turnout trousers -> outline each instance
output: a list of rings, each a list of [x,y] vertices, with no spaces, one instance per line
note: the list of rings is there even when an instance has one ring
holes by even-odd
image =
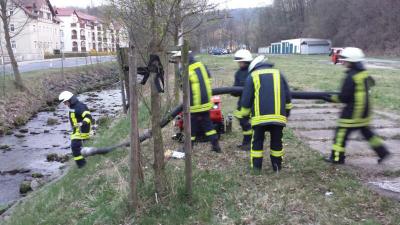
[[[344,163],[345,159],[345,149],[349,136],[352,132],[357,130],[361,131],[362,136],[368,141],[371,148],[375,151],[377,155],[381,158],[385,157],[389,153],[384,145],[383,140],[374,133],[372,129],[368,125],[363,127],[350,128],[340,127],[336,127],[334,142],[332,150],[331,159],[333,162],[340,163]]]
[[[210,117],[209,111],[205,111],[207,112],[191,113],[191,139],[193,144],[194,140],[195,142],[197,137],[202,137],[200,136],[205,135],[208,140],[210,141],[213,146],[218,146],[218,138],[217,133],[211,120]]]
[[[265,138],[265,132],[270,132],[270,156],[272,167],[274,171],[278,171],[281,169],[282,161],[284,154],[283,146],[282,142],[283,132],[283,126],[275,125],[257,125],[253,127],[253,133],[251,147],[251,168],[256,169],[262,169],[263,155],[264,151],[263,146]]]
[[[77,139],[72,139],[71,142],[71,148],[73,156],[73,158],[79,168],[83,167],[86,163],[86,162],[85,158],[81,155],[81,151],[83,144],[85,140]]]
[[[251,142],[251,140],[253,132],[250,122],[250,117],[241,117],[243,118],[238,118],[239,123],[241,127],[243,136],[242,144],[240,145],[244,146],[249,145]],[[249,150],[248,148],[247,151]]]

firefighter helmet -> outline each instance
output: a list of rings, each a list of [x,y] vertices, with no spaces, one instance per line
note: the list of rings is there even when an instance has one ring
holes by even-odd
[[[234,61],[239,62],[251,62],[253,59],[252,55],[250,51],[245,49],[241,49],[237,51],[234,56]]]
[[[59,101],[63,102],[63,103],[70,100],[73,96],[73,93],[72,93],[68,91],[63,91],[59,96]]]
[[[342,61],[353,62],[361,62],[365,60],[365,56],[362,50],[358,48],[352,47],[347,47],[340,53],[340,57]]]

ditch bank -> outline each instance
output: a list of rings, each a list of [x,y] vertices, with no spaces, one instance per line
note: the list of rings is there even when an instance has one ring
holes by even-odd
[[[106,64],[88,68],[84,68],[80,71],[66,71],[64,74],[64,78],[59,74],[51,74],[32,77],[24,79],[27,90],[25,91],[16,91],[11,93],[7,93],[6,97],[0,100],[0,137],[5,135],[10,132],[14,128],[23,125],[34,115],[40,111],[52,111],[56,108],[54,106],[58,99],[58,94],[65,90],[68,90],[74,93],[81,93],[98,89],[102,87],[108,86],[118,81],[119,79],[118,73],[115,64]]]

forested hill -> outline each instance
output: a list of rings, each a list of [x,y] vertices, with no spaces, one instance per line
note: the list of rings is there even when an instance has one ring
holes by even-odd
[[[268,45],[272,42],[293,38],[306,37],[326,38],[332,40],[334,46],[354,46],[359,47],[373,54],[400,55],[400,0],[278,0],[272,6],[252,9],[235,9],[229,11],[230,16],[233,17],[233,21],[227,24],[227,32],[233,32],[233,37],[237,38],[239,42],[247,44],[253,49]]]

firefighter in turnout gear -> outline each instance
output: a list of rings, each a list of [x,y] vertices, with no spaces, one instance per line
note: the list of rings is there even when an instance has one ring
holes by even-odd
[[[59,100],[69,107],[69,118],[72,129],[72,133],[70,137],[71,141],[71,147],[73,156],[76,163],[79,168],[82,168],[86,163],[85,158],[81,155],[81,151],[82,147],[84,141],[90,138],[92,119],[91,113],[86,105],[78,100],[78,98],[68,91],[63,91],[59,96]]]
[[[233,86],[240,87],[244,87],[247,78],[249,73],[248,70],[250,64],[253,59],[251,52],[245,49],[241,49],[236,52],[234,56],[234,61],[238,62],[239,68],[235,74],[235,80]],[[245,151],[249,151],[251,147],[251,138],[253,133],[250,122],[250,116],[240,116],[241,102],[241,94],[234,94],[232,96],[239,97],[237,104],[237,109],[234,113],[234,115],[239,121],[239,123],[242,129],[243,134],[243,138],[242,143],[238,147]]]
[[[201,62],[196,61],[192,55],[189,56],[189,66],[188,70],[190,86],[190,106],[191,128],[191,139],[193,144],[196,140],[196,138],[204,134],[212,144],[212,151],[219,153],[221,152],[217,133],[211,120],[209,111],[213,108],[213,104],[211,100],[212,95],[211,78],[210,74],[208,70],[205,65]],[[179,63],[181,60],[181,53],[179,50],[174,56]]]
[[[269,132],[271,137],[270,144],[270,157],[273,170],[277,172],[282,169],[282,161],[284,154],[283,144],[282,143],[283,129],[286,125],[289,114],[292,107],[290,90],[287,82],[279,70],[274,68],[271,64],[264,62],[264,56],[259,56],[251,62],[249,69],[249,76],[246,81],[242,96],[240,113],[243,117],[251,115],[251,125],[253,129],[253,133],[251,147],[251,168],[261,170],[263,159],[263,145],[265,137],[265,132]]]
[[[330,157],[325,160],[328,162],[338,164],[345,164],[345,151],[346,143],[351,132],[359,130],[379,157],[378,163],[380,163],[390,155],[390,154],[384,145],[382,139],[377,136],[370,128],[371,118],[371,104],[369,94],[370,87],[374,85],[374,81],[368,74],[364,67],[363,62],[365,58],[363,51],[360,48],[348,47],[343,50],[340,55],[341,60],[346,68],[348,69],[339,95],[333,95],[331,101],[339,103],[343,103],[345,104],[337,125],[332,151]]]

